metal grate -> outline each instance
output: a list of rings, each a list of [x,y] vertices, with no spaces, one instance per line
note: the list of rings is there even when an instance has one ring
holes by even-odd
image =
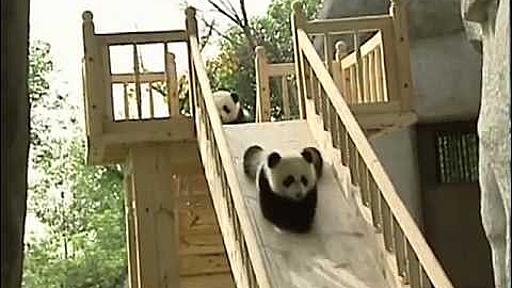
[[[471,132],[440,131],[436,133],[436,144],[438,180],[442,183],[469,183],[478,181],[478,139],[476,133]]]

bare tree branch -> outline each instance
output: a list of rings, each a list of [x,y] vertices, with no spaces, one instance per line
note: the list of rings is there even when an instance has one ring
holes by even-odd
[[[245,0],[240,0],[240,7],[242,14],[243,19],[243,23],[245,27],[249,27],[249,20],[248,18],[246,9],[245,4]]]
[[[217,11],[225,16],[237,25],[242,26],[243,24],[241,20],[238,16],[237,14],[232,15],[227,12],[226,10],[221,7],[216,3],[212,0],[208,0],[208,1]]]
[[[208,29],[208,31],[206,35],[201,37],[200,50],[201,52],[207,44],[214,31],[215,20],[212,20],[211,23],[209,23],[203,18],[201,18],[202,21]]]
[[[234,15],[238,15],[238,13],[234,6],[232,5],[231,1],[227,0],[228,1],[224,0],[219,0],[221,4],[222,3],[226,9],[231,10],[231,11]]]
[[[209,23],[204,19],[206,18],[201,18],[202,23],[210,27],[212,32],[214,32],[219,36],[232,43],[233,40],[225,35],[225,34],[221,32],[217,29],[216,29],[214,25],[210,26],[209,25]]]

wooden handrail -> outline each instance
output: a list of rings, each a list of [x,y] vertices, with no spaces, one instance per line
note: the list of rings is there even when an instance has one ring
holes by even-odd
[[[205,132],[211,146],[210,151],[215,155],[204,155],[202,152],[202,157],[207,158],[207,157],[214,158],[217,152],[220,161],[219,165],[225,174],[225,183],[222,183],[224,191],[228,188],[229,196],[233,203],[227,203],[228,206],[233,204],[235,215],[239,224],[238,232],[234,226],[235,233],[241,233],[242,241],[245,248],[241,249],[241,253],[248,253],[248,257],[250,261],[250,266],[254,270],[246,273],[254,273],[256,278],[257,282],[255,287],[268,288],[272,287],[265,268],[257,239],[257,236],[250,221],[250,216],[247,211],[240,185],[228,147],[220,118],[213,99],[210,84],[200,52],[198,40],[196,35],[190,34],[188,39],[190,47],[192,67],[195,73],[194,77],[197,82],[190,85],[197,85],[197,89],[193,89],[196,101],[196,113],[204,113],[206,123],[201,123],[201,119],[195,114],[196,126],[203,125],[206,127]],[[202,130],[198,128],[198,137],[201,137]],[[205,165],[205,170],[210,169],[209,165]],[[211,191],[212,195],[221,191]],[[248,284],[252,283],[249,276]],[[203,102],[204,107],[201,106]]]
[[[142,83],[155,82],[162,81],[166,81],[166,76],[165,72],[145,72],[139,74],[139,81]],[[111,82],[116,84],[121,83],[131,83],[135,82],[135,74],[133,73],[115,73],[117,74],[112,74],[112,78]]]
[[[368,15],[370,16],[351,17],[336,19],[327,19],[307,21],[304,26],[304,31],[310,34],[324,34],[327,30],[331,34],[345,34],[353,32],[353,31],[366,32],[376,31],[384,28],[392,19],[389,15]]]
[[[109,33],[95,34],[96,37],[106,45],[120,45],[143,44],[162,43],[183,42],[187,40],[187,35],[185,30],[174,30],[170,31],[139,32],[115,33]]]
[[[453,286],[409,213],[399,197],[390,179],[368,141],[333,80],[316,52],[305,31],[300,28],[296,30],[298,41],[299,52],[308,63],[324,91],[326,96],[333,107],[337,117],[344,127],[345,130],[363,163],[367,167],[369,174],[373,179],[381,195],[387,204],[393,216],[408,242],[422,267],[432,283],[436,287],[449,288]],[[356,171],[351,171],[353,175]]]

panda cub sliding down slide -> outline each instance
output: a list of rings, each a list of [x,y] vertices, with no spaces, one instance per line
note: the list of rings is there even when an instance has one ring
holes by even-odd
[[[243,106],[237,94],[236,93],[223,90],[220,90],[213,93],[213,98],[223,124],[237,124],[246,122],[247,118],[244,112]]]
[[[255,144],[246,150],[243,157],[243,166],[244,172],[251,180],[255,180],[259,195],[260,206],[263,216],[278,228],[298,233],[308,232],[311,228],[315,213],[317,201],[317,183],[322,174],[323,160],[319,151],[313,147],[304,148],[300,154],[283,157],[277,152],[268,153],[259,146]]]

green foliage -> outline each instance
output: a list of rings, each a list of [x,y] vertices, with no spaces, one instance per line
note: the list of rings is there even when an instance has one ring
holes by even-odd
[[[251,51],[249,43],[241,28],[233,25],[224,34],[220,44],[220,52],[218,56],[210,60],[206,64],[213,90],[224,89],[236,91],[241,97],[248,110],[253,114],[256,94],[254,56],[254,51]],[[251,30],[258,45],[264,46],[270,62],[293,62],[293,50],[290,19],[292,3],[296,0],[272,0],[265,16],[252,18],[250,22]],[[316,18],[322,0],[301,0],[307,19]],[[280,94],[276,92],[273,101],[274,106],[280,103]],[[279,117],[279,109],[273,111],[273,117]]]
[[[69,104],[66,97],[51,91],[48,80],[51,75],[53,67],[50,55],[50,45],[37,41],[30,49],[29,87],[32,113],[31,118],[30,179],[28,195],[28,212],[35,216],[46,229],[45,235],[27,235],[24,264],[23,287],[113,287],[122,282],[126,269],[124,206],[122,183],[123,176],[119,167],[97,167],[85,165],[85,141],[81,136],[84,132],[77,126],[76,115],[79,109]]]

